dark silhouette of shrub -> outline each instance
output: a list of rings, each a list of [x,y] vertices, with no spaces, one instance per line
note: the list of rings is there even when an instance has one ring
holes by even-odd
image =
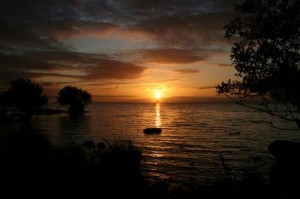
[[[91,198],[121,198],[126,196],[131,198],[135,195],[141,198],[146,184],[140,165],[141,159],[141,150],[137,147],[133,146],[132,142],[124,141],[119,141],[108,145],[104,148],[98,149],[85,144],[92,141],[85,142],[81,145],[74,144],[62,147],[55,147],[50,144],[46,137],[28,128],[17,132],[10,132],[0,138],[0,170],[1,178],[4,183],[1,189],[2,193],[7,193],[12,198],[31,196],[30,198],[40,198],[42,193],[43,198],[53,198],[58,196],[69,198]]]
[[[9,106],[15,108],[17,111],[21,121],[24,122],[30,122],[32,118],[32,115],[38,111],[43,105],[47,104],[48,100],[47,96],[43,94],[43,89],[38,83],[34,82],[29,79],[20,78],[11,82],[11,87],[9,90],[2,92],[1,96],[0,97],[3,110],[5,106]]]
[[[76,87],[70,86],[66,86],[59,91],[57,101],[60,104],[68,107],[68,109],[70,116],[82,115],[84,113],[84,109],[86,105],[87,105],[92,102],[90,101],[92,100],[91,96],[88,92],[83,90]]]

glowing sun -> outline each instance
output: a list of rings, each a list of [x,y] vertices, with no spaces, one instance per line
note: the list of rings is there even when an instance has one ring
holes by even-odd
[[[155,90],[154,96],[156,100],[157,98],[157,100],[161,99],[162,95],[162,94],[161,90]]]

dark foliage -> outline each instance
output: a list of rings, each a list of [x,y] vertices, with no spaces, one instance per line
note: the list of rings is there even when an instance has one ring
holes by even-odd
[[[300,126],[299,114],[300,110],[300,32],[300,2],[296,0],[282,1],[279,0],[269,1],[258,0],[256,1],[247,0],[243,3],[236,6],[239,16],[230,21],[225,27],[225,37],[235,41],[231,51],[231,57],[237,73],[235,74],[238,80],[231,80],[224,82],[217,86],[217,93],[224,94],[239,104],[257,109],[286,120],[291,121],[296,123],[299,130]],[[246,102],[245,99],[254,99],[258,106],[254,106]]]
[[[1,189],[2,194],[9,194],[9,198],[17,198],[21,197],[40,198],[118,198],[127,196],[139,198],[142,196],[146,182],[143,176],[140,167],[142,159],[141,150],[137,147],[133,146],[132,142],[126,141],[121,141],[111,144],[106,144],[102,147],[98,148],[94,145],[73,145],[62,147],[55,147],[51,146],[46,138],[40,134],[26,128],[19,132],[11,132],[0,138],[0,160],[1,158],[0,171],[2,184]]]
[[[60,104],[68,107],[69,113],[72,116],[81,115],[84,113],[84,109],[86,105],[87,105],[92,102],[90,101],[92,100],[91,96],[88,92],[78,88],[71,86],[66,86],[59,91],[57,101]]]
[[[6,91],[2,92],[0,95],[0,99],[2,114],[5,114],[5,107],[11,107],[15,108],[18,112],[19,117],[20,115],[20,120],[23,122],[30,122],[33,114],[35,114],[43,105],[47,104],[48,100],[47,96],[43,94],[43,89],[38,83],[34,82],[29,79],[20,78],[11,82],[11,88]]]

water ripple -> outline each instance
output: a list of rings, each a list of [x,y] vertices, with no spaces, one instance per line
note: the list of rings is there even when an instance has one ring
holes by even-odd
[[[269,124],[274,118],[228,103],[200,103],[197,104],[93,104],[88,107],[90,112],[83,118],[77,121],[69,120],[68,115],[62,115],[40,116],[34,118],[34,128],[40,129],[50,137],[50,141],[55,144],[64,144],[68,142],[82,143],[84,140],[91,139],[98,142],[104,139],[111,141],[115,139],[131,139],[134,143],[142,148],[145,162],[145,167],[149,175],[164,178],[171,178],[174,180],[181,180],[188,181],[192,179],[201,182],[207,182],[211,181],[217,177],[219,172],[223,172],[221,161],[221,155],[227,166],[234,168],[241,168],[243,165],[258,164],[253,161],[253,157],[257,156],[261,157],[263,165],[259,168],[264,172],[267,173],[273,160],[267,150],[267,146],[275,139],[285,138],[298,140],[298,133],[290,134],[271,128]],[[160,127],[164,131],[159,135],[145,135],[142,130],[148,127]],[[285,126],[290,124],[275,121]]]

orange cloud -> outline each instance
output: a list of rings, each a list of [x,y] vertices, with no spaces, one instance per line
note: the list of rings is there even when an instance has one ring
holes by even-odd
[[[173,71],[184,74],[197,73],[199,73],[199,70],[191,69],[178,69]]]

